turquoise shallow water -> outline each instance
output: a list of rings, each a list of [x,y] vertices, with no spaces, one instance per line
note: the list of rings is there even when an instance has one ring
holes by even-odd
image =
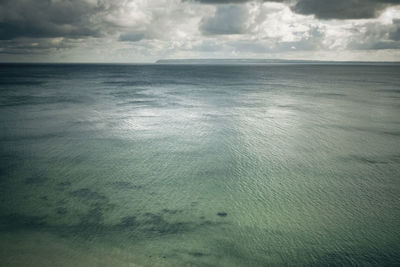
[[[256,66],[134,65],[0,65],[0,266],[304,266],[399,266],[400,260],[400,65],[274,65]]]

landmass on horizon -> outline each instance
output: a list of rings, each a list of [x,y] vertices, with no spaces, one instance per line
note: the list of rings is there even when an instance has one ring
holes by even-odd
[[[215,65],[248,64],[386,64],[400,64],[400,62],[396,61],[335,61],[313,60],[304,60],[282,59],[262,59],[240,58],[242,59],[228,58],[215,59],[211,58],[200,58],[198,59],[160,59],[155,62],[157,64],[200,64],[209,65],[207,64]]]

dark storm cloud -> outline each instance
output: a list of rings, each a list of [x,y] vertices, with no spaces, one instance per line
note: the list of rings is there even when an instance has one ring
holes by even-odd
[[[94,15],[104,10],[104,6],[96,4],[94,5],[87,2],[76,0],[60,0],[56,1],[46,0],[0,0],[0,40],[8,40],[23,37],[39,38],[58,37],[77,38],[91,36],[99,36],[100,32],[93,22],[92,19]]]
[[[282,2],[291,5],[291,9],[298,14],[309,15],[314,15],[318,18],[323,19],[356,19],[373,18],[379,15],[379,13],[389,6],[394,5],[400,5],[400,0],[323,0],[299,0],[295,1],[287,0],[263,0],[260,2]],[[251,0],[195,0],[198,2],[205,4],[228,4],[233,3],[237,4],[251,2]]]
[[[337,0],[333,1],[329,0],[299,0],[291,9],[297,13],[308,15],[314,15],[318,18],[323,19],[358,19],[371,18],[375,17],[388,6],[393,5],[400,4],[400,0]]]

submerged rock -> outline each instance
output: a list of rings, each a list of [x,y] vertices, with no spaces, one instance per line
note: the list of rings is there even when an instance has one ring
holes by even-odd
[[[63,191],[72,185],[71,184],[70,182],[61,182],[60,184],[59,182],[56,186],[56,190]]]
[[[104,217],[102,209],[99,207],[94,207],[96,208],[91,208],[87,213],[81,216],[80,217],[80,224],[83,225],[96,225],[101,228],[102,226],[103,221],[103,217]]]
[[[70,192],[70,195],[74,197],[82,198],[88,200],[104,200],[107,198],[104,195],[87,188],[83,188],[78,190]]]
[[[123,218],[122,217],[120,225],[124,227],[131,227],[138,226],[138,223],[136,219],[136,216],[128,216]]]
[[[168,214],[174,214],[181,213],[184,211],[180,209],[170,209],[164,208],[166,209],[162,209],[162,212]]]
[[[194,257],[201,257],[206,256],[206,254],[202,252],[198,252],[197,251],[193,252],[189,252],[189,256],[190,255]]]
[[[36,175],[34,175],[26,179],[25,180],[25,184],[36,185],[40,185],[44,183],[48,180],[48,178]]]
[[[58,214],[62,215],[67,213],[67,209],[63,207],[60,207],[56,209],[57,214]]]
[[[135,185],[130,182],[122,181],[117,181],[110,184],[117,189],[142,189],[143,186],[141,185]]]

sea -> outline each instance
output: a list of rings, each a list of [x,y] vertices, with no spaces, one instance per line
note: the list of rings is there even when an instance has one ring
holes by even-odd
[[[400,64],[322,64],[308,64],[198,65],[180,64],[0,64],[0,266],[357,266],[400,266]]]

